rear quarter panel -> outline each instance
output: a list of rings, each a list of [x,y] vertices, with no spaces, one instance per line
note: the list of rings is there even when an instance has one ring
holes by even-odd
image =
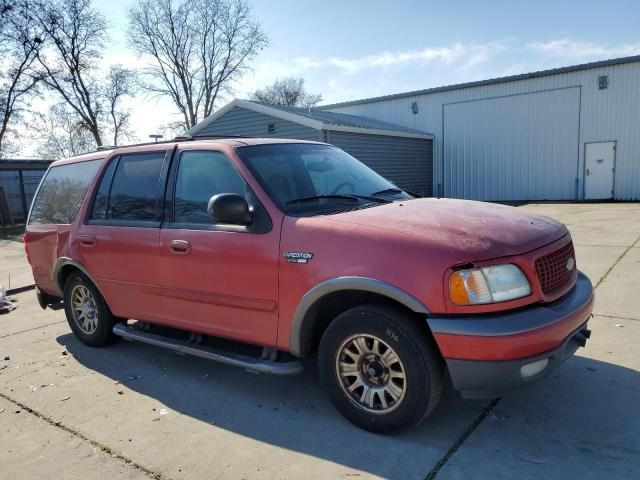
[[[64,255],[68,244],[71,225],[42,224],[27,226],[25,242],[28,246],[29,257],[35,282],[41,290],[49,294],[57,296],[61,294],[53,278],[53,272],[54,266],[58,258]]]

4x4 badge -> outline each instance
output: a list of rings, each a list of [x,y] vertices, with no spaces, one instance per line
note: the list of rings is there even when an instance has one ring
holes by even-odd
[[[282,255],[285,260],[290,263],[306,263],[313,258],[313,253],[303,252],[284,252]]]

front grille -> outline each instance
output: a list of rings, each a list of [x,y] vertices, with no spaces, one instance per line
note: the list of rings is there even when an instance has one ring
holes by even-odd
[[[571,242],[556,251],[539,258],[535,262],[535,267],[542,291],[545,295],[550,293],[569,282],[575,269],[575,254],[572,242]],[[567,269],[569,258],[574,260],[572,270]]]

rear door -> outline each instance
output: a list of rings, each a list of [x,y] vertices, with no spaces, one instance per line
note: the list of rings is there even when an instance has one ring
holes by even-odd
[[[59,293],[53,278],[53,267],[61,249],[65,247],[69,236],[70,227],[77,215],[89,186],[93,181],[104,159],[100,158],[91,160],[64,164],[51,167],[45,175],[36,193],[27,224],[25,242],[28,247],[29,258],[32,266],[35,283],[44,291],[54,295]]]
[[[183,328],[271,347],[276,345],[279,229],[273,227],[269,216],[231,160],[224,152],[215,150],[190,150],[177,151],[168,184],[166,221],[160,233],[160,254],[165,300],[165,314],[171,322]],[[217,224],[206,214],[209,198],[218,193],[235,193],[245,196],[253,210],[253,223],[248,226]]]
[[[141,320],[158,321],[162,320],[162,294],[160,286],[159,251],[159,235],[165,184],[170,155],[165,149],[140,153],[126,153],[113,158],[103,173],[85,223],[80,226],[74,241],[74,256],[94,278],[115,316]]]

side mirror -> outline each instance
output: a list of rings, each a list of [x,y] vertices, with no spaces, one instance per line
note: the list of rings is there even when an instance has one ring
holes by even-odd
[[[246,200],[243,196],[232,193],[224,193],[215,195],[209,200],[207,210],[208,215],[217,223],[240,225],[249,225],[252,221],[252,213]]]

